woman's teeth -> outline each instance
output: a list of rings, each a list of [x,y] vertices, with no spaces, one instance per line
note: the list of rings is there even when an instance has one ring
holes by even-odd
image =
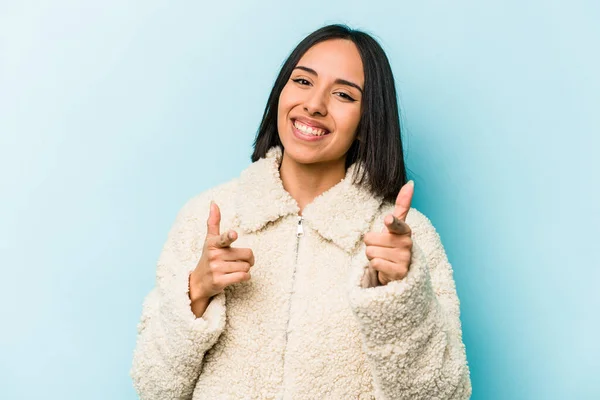
[[[322,136],[326,134],[327,132],[326,130],[310,127],[301,123],[297,121],[294,121],[294,125],[297,129],[303,133],[315,136]]]

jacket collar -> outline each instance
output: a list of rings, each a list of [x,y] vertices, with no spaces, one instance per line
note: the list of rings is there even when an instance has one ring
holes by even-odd
[[[312,203],[306,206],[303,212],[303,221],[308,224],[324,238],[333,242],[347,252],[352,252],[364,233],[368,231],[372,221],[382,203],[382,198],[371,194],[369,190],[352,182],[353,173],[361,166],[356,163],[348,168],[345,178],[331,188],[314,199]],[[279,167],[282,156],[282,149],[278,146],[270,148],[265,157],[251,164],[241,175],[238,183],[235,201],[236,214],[240,228],[247,233],[259,231],[268,223],[276,221],[282,217],[292,214],[299,215],[299,205],[284,188],[279,173]]]

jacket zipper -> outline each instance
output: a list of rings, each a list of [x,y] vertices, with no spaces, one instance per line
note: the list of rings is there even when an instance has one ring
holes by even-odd
[[[285,374],[286,358],[288,339],[288,334],[291,316],[291,310],[292,296],[294,292],[295,284],[295,278],[298,261],[299,248],[300,238],[304,235],[303,224],[302,226],[303,216],[298,216],[298,222],[296,236],[296,249],[294,266],[292,278],[292,289],[289,302],[288,315],[287,323],[285,333],[285,340],[283,366],[283,393],[281,399],[284,399],[286,390],[285,383]]]
[[[297,235],[296,235],[298,239],[297,241],[296,256],[296,262],[297,260],[298,252],[299,238],[303,236],[304,234],[302,223],[304,217],[300,216],[299,215],[298,220]]]

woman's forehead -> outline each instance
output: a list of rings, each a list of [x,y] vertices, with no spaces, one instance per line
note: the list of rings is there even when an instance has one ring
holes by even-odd
[[[363,65],[361,57],[356,46],[352,41],[343,39],[337,39],[321,42],[313,46],[302,56],[297,65],[310,68],[315,71],[320,77],[336,79],[340,78],[353,81],[361,85],[364,83],[364,78]]]

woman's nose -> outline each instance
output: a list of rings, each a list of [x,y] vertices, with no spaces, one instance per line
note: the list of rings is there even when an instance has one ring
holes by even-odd
[[[319,114],[323,116],[327,115],[327,103],[325,97],[325,93],[318,90],[313,90],[311,94],[307,98],[304,103],[304,109],[311,115]]]

